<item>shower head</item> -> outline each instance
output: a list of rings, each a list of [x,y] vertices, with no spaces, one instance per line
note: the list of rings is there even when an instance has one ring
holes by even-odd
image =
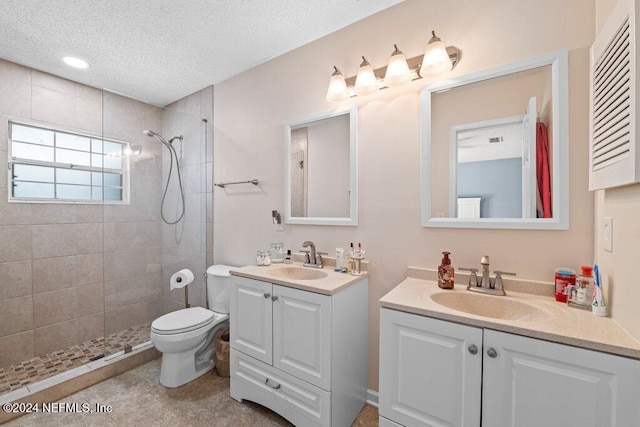
[[[163,144],[168,147],[170,147],[170,143],[169,143],[159,134],[151,130],[145,130],[144,129],[143,134],[149,137],[154,137]]]

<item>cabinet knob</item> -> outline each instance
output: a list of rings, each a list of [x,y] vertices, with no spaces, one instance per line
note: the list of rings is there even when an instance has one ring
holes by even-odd
[[[265,384],[274,389],[280,389],[281,387],[281,385],[277,383],[275,383],[275,385],[270,384],[270,381],[268,377],[266,380],[265,378]]]
[[[474,344],[473,344],[468,347],[469,354],[476,355],[478,353],[478,349],[476,345]]]
[[[487,355],[491,358],[496,358],[497,356],[497,351],[493,348],[489,348],[487,351]]]
[[[278,296],[272,296],[271,298],[273,302],[274,300],[274,302],[278,300]]]
[[[271,295],[270,293],[266,293],[263,295],[265,299],[269,298]]]

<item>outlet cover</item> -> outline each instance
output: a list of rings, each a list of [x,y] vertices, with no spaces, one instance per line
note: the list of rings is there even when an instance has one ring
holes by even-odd
[[[613,252],[613,217],[604,217],[602,223],[602,245],[604,250],[609,252]]]

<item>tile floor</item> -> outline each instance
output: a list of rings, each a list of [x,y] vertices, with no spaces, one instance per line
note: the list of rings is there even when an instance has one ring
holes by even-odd
[[[112,413],[33,413],[11,421],[5,426],[120,426],[124,425],[139,426],[249,426],[253,427],[282,426],[292,426],[289,422],[273,412],[259,405],[249,402],[239,403],[229,397],[229,379],[219,377],[213,373],[207,374],[179,388],[167,389],[159,384],[160,363],[161,359],[157,359],[62,399],[63,403],[88,403],[92,409],[96,404],[112,406]],[[352,426],[363,427],[378,426],[378,413],[374,407],[366,405]]]
[[[110,335],[79,344],[66,349],[59,350],[21,362],[0,369],[0,394],[6,393],[83,365],[98,358],[104,354],[109,355],[121,350],[126,346],[140,344],[149,340],[150,323],[145,323]]]

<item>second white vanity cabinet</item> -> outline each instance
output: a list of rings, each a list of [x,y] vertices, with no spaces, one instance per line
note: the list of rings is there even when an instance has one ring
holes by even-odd
[[[389,309],[381,308],[380,370],[380,391],[379,396],[381,424],[411,426],[548,426],[625,426],[640,425],[640,360],[632,359],[487,329],[478,328]]]
[[[231,395],[236,400],[248,399],[268,407],[298,425],[340,426],[350,424],[355,418],[366,401],[367,379],[367,322],[368,282],[365,278],[331,295],[326,295],[245,277],[232,276],[230,301]]]

